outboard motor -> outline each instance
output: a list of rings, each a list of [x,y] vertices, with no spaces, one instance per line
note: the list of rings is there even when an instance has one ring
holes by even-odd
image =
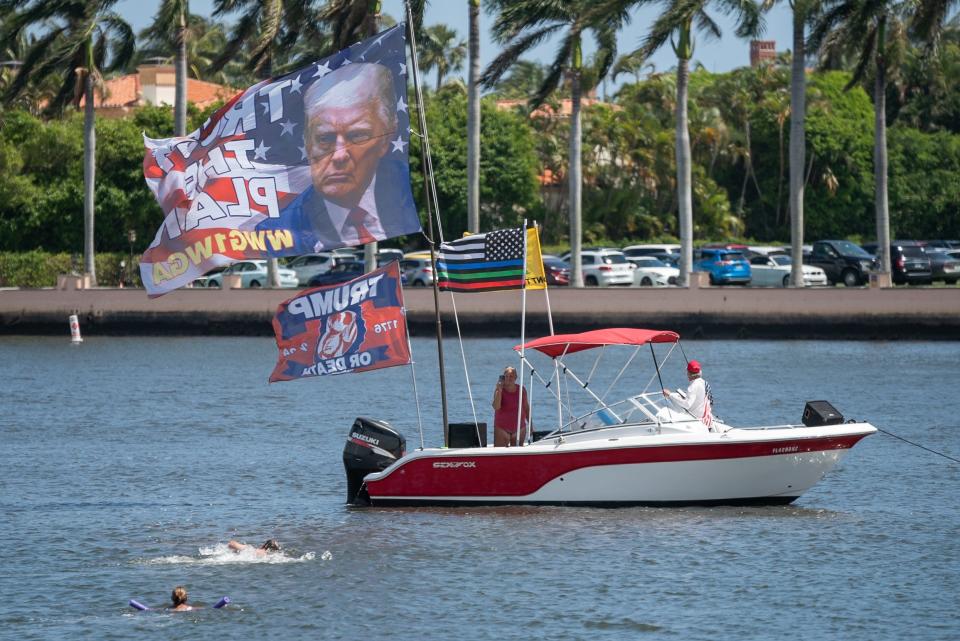
[[[802,417],[802,421],[805,426],[810,427],[830,425],[843,423],[844,419],[843,415],[827,401],[820,400],[816,401],[808,401],[805,406]]]
[[[343,459],[348,485],[347,504],[368,504],[368,499],[361,490],[365,475],[383,470],[405,454],[405,438],[386,422],[358,416],[352,426],[343,451]]]

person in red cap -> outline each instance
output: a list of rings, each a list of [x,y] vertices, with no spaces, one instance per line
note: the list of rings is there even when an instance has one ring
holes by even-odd
[[[701,364],[695,360],[690,360],[687,365],[687,373],[690,383],[685,394],[678,391],[672,393],[668,388],[663,389],[663,395],[676,406],[689,413],[700,421],[712,431],[714,431],[712,408],[712,396],[709,386],[702,377]]]

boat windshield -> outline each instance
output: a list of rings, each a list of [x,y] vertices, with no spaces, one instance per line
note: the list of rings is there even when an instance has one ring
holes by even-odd
[[[661,425],[665,423],[696,423],[696,418],[671,410],[671,405],[666,402],[661,391],[639,394],[614,404],[605,405],[567,421],[558,432],[570,432],[610,428],[628,425]]]

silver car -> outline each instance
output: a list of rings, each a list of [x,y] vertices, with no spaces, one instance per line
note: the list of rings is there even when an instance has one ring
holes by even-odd
[[[407,283],[412,286],[417,287],[431,286],[433,283],[434,276],[430,258],[406,258],[400,261],[400,266],[401,270],[406,277]]]
[[[298,285],[306,285],[313,276],[329,272],[341,259],[341,256],[333,254],[329,252],[323,252],[303,255],[295,258],[285,266],[294,271],[297,277]]]
[[[223,280],[226,276],[237,275],[241,277],[241,288],[258,288],[268,286],[267,260],[244,260],[232,264],[222,272],[210,278],[207,282],[207,287],[222,288]],[[279,267],[277,271],[281,287],[293,288],[298,286],[297,274],[290,269]]]

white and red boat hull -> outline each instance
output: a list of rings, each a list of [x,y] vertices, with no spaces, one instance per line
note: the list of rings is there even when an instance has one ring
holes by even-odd
[[[762,429],[733,429],[723,434],[711,433],[651,434],[648,428],[627,425],[601,431],[550,438],[524,447],[506,448],[424,449],[408,453],[383,471],[365,476],[364,489],[371,505],[484,505],[539,504],[612,506],[645,505],[784,504],[792,502],[829,472],[852,446],[876,429],[865,422],[814,427],[792,426]]]

